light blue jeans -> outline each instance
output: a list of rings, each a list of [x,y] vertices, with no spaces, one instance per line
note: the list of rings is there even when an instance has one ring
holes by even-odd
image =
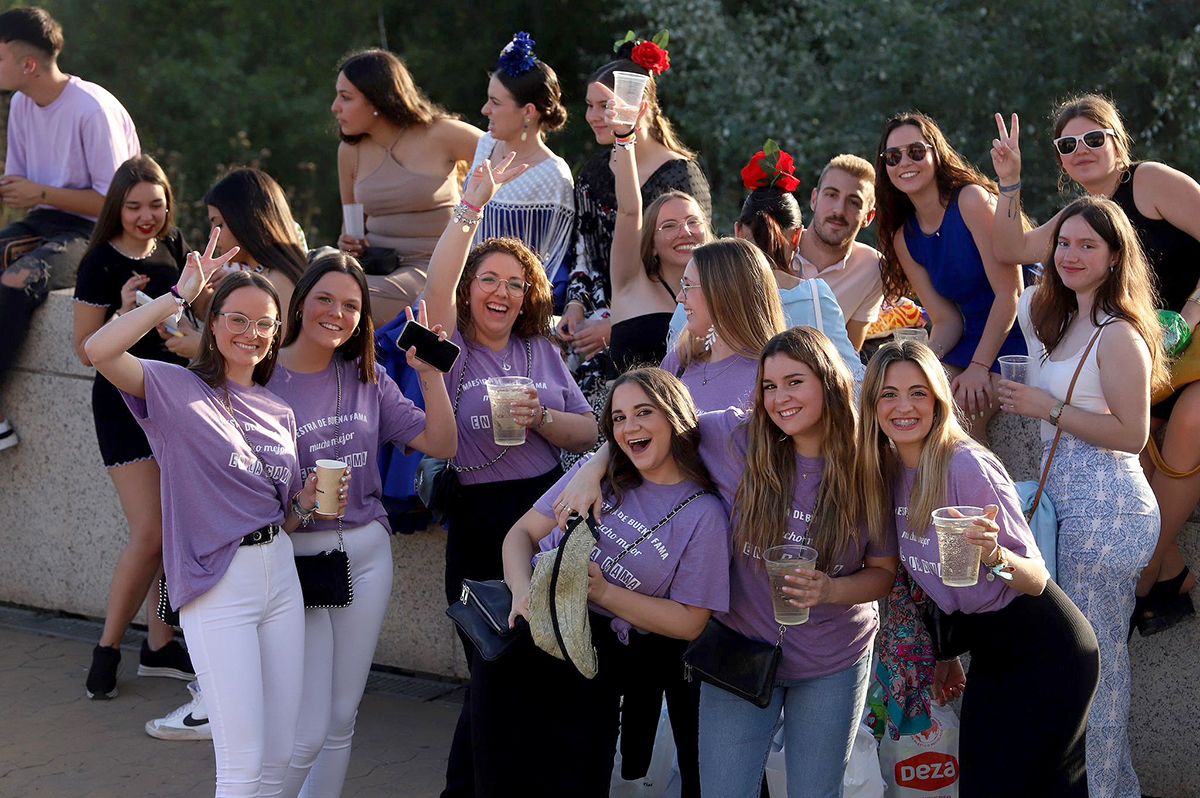
[[[725,798],[758,798],[771,741],[782,711],[789,798],[840,798],[843,793],[843,780],[857,726],[861,719],[868,683],[870,660],[869,653],[852,666],[840,672],[815,679],[777,682],[770,705],[763,709],[708,683],[701,684],[699,748],[702,793]]]

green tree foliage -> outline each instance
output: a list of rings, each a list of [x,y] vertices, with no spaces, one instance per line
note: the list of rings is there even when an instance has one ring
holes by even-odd
[[[1193,3],[1152,3],[1139,0],[1017,0],[1013,2],[866,0],[832,3],[821,0],[749,0],[626,0],[618,12],[646,17],[650,28],[670,27],[673,69],[661,80],[661,94],[671,116],[705,155],[720,215],[728,220],[741,196],[737,171],[769,135],[795,156],[805,197],[823,164],[836,153],[853,152],[873,161],[883,123],[893,113],[917,108],[937,118],[953,146],[991,175],[989,150],[996,131],[993,112],[1021,114],[1027,204],[1032,215],[1045,219],[1064,202],[1055,185],[1059,170],[1053,158],[1049,113],[1056,100],[1074,93],[1097,91],[1114,97],[1135,139],[1135,157],[1163,160],[1194,175],[1200,174],[1200,149],[1196,145],[1200,116],[1200,5]]]

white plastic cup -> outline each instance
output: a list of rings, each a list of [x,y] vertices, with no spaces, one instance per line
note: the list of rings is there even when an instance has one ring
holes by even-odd
[[[895,330],[892,336],[894,341],[898,343],[902,343],[906,341],[915,341],[923,344],[928,345],[929,339],[928,331],[924,328],[918,328],[908,327]]]
[[[977,506],[952,506],[935,509],[932,518],[938,540],[941,581],[949,587],[970,587],[978,583],[982,551],[980,547],[966,540],[965,533],[975,527],[974,521],[984,517],[984,509]]]
[[[785,583],[784,577],[802,570],[815,570],[818,553],[813,547],[796,544],[786,544],[768,548],[763,555],[770,584],[774,615],[777,623],[787,626],[807,623],[809,616],[810,608],[799,608],[791,604],[790,597],[781,590],[785,585],[793,588],[797,585]]]
[[[511,376],[509,377],[488,377],[484,381],[490,403],[493,439],[498,446],[521,446],[526,440],[526,428],[515,421],[511,407],[511,403],[528,397],[528,390],[534,383],[529,377]]]
[[[1027,378],[1027,370],[1030,359],[1028,355],[1005,355],[998,358],[1000,369],[1002,379],[1020,383],[1025,383]]]
[[[316,461],[317,484],[316,489],[317,497],[316,514],[327,517],[336,517],[339,512],[339,502],[338,495],[341,484],[341,479],[348,465],[344,461],[329,459],[320,459]]]
[[[362,204],[358,203],[350,203],[348,204],[343,204],[343,231],[346,236],[356,239],[361,239],[365,237],[365,227],[364,208]]]
[[[646,87],[649,81],[649,76],[636,73],[620,71],[613,71],[614,85],[614,94],[616,98],[614,122],[631,126],[635,124]]]

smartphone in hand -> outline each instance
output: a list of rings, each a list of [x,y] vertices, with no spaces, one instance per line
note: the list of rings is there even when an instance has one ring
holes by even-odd
[[[404,353],[411,347],[416,347],[416,354],[418,358],[444,373],[450,371],[456,361],[460,351],[459,347],[451,341],[439,339],[438,335],[414,320],[410,320],[405,325],[397,341],[397,346]]]

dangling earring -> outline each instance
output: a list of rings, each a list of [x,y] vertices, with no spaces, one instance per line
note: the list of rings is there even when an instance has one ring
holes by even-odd
[[[378,111],[377,110],[372,112],[374,117],[378,117],[380,115]]]
[[[718,336],[715,326],[710,325],[705,337],[704,345],[707,352],[711,352],[717,340]]]
[[[349,337],[352,339],[358,336],[360,332],[360,328],[356,326],[351,336]]]
[[[528,132],[527,132],[529,120],[526,116],[523,123],[523,129],[521,134],[520,139],[523,142],[527,141],[528,137]]]

